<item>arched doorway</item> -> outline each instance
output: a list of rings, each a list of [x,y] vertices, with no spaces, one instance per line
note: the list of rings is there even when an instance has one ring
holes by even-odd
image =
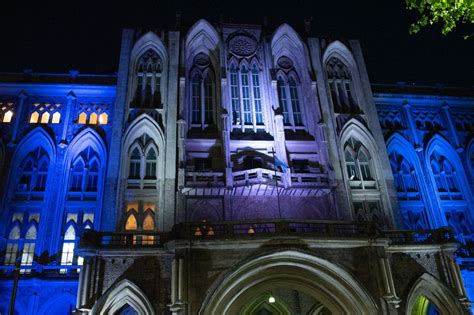
[[[200,309],[199,314],[213,315],[234,314],[242,314],[247,315],[249,310],[258,311],[262,314],[254,313],[249,315],[265,315],[269,313],[273,315],[285,314],[284,308],[276,309],[277,305],[284,305],[285,303],[274,303],[275,306],[268,306],[266,302],[260,304],[263,308],[253,308],[255,297],[260,297],[279,290],[289,289],[307,297],[315,303],[321,303],[330,314],[379,314],[378,308],[372,298],[354,277],[342,268],[328,261],[305,252],[294,250],[286,250],[262,255],[242,264],[234,270],[218,278],[211,289],[211,293],[206,297]],[[289,298],[281,298],[286,303]]]

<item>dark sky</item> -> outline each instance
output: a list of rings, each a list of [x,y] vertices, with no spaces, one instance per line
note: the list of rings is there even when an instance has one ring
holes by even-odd
[[[302,30],[304,17],[314,17],[312,33],[319,37],[342,38],[355,38],[361,41],[371,81],[375,83],[394,83],[398,81],[420,84],[430,84],[442,83],[449,86],[461,86],[472,87],[474,83],[474,39],[463,40],[462,35],[474,32],[472,25],[466,25],[447,36],[441,35],[439,26],[427,29],[416,35],[408,35],[409,24],[416,17],[405,9],[404,0],[350,0],[346,1],[328,0],[305,0],[269,1],[263,0],[220,1],[202,0],[160,1],[125,0],[112,2],[99,0],[93,1],[63,1],[61,5],[38,1],[33,4],[21,1],[10,8],[0,8],[0,72],[19,71],[29,67],[36,72],[64,72],[74,68],[84,73],[114,73],[117,69],[121,32],[124,27],[155,28],[167,28],[174,25],[176,11],[181,9],[183,24],[188,25],[203,17],[212,22],[218,22],[221,15],[225,21],[232,17],[235,22],[263,23],[263,16],[267,16],[270,25],[277,25],[285,21],[298,30]]]

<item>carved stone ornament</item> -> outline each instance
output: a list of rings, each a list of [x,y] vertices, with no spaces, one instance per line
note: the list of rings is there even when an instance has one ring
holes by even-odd
[[[257,48],[257,41],[251,37],[244,35],[237,35],[230,39],[229,44],[230,50],[233,54],[244,57],[252,55],[255,52]]]
[[[277,62],[278,66],[283,69],[289,69],[293,67],[293,62],[287,57],[280,57]]]

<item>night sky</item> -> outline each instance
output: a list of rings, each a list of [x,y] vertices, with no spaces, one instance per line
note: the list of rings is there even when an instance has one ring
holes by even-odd
[[[405,10],[404,0],[382,0],[377,1],[357,0],[343,1],[299,0],[277,1],[213,1],[209,0],[179,1],[121,1],[113,2],[97,0],[93,1],[65,1],[61,4],[48,4],[41,0],[32,5],[21,1],[12,8],[0,8],[0,35],[1,41],[0,72],[17,72],[28,68],[36,72],[65,72],[76,68],[82,73],[115,73],[117,69],[122,28],[141,28],[154,29],[175,27],[175,11],[181,10],[183,26],[190,26],[200,18],[206,18],[212,23],[217,23],[222,15],[223,22],[232,18],[234,23],[248,23],[261,24],[265,15],[270,26],[274,27],[286,21],[301,33],[304,18],[313,17],[312,35],[329,38],[353,38],[360,39],[372,83],[395,83],[399,81],[421,85],[430,85],[441,83],[447,86],[459,86],[472,87],[474,83],[474,39],[464,40],[461,35],[474,32],[472,25],[463,25],[448,36],[441,35],[439,26],[421,31],[418,35],[408,35],[409,24],[416,16]]]

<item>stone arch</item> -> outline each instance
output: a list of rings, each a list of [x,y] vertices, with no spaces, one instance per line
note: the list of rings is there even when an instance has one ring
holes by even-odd
[[[30,152],[39,147],[41,147],[47,152],[50,159],[50,163],[54,162],[56,158],[56,146],[54,141],[50,135],[41,127],[37,127],[25,136],[18,145],[13,156],[12,160],[15,161],[15,167],[21,162],[22,157],[26,156]]]
[[[432,212],[433,207],[428,204],[432,202],[426,186],[423,176],[422,165],[412,145],[399,133],[395,133],[386,141],[387,145],[387,153],[389,157],[392,152],[397,152],[401,153],[408,162],[411,163],[416,171],[416,176],[418,183],[418,187],[420,191],[422,202],[426,205],[425,210],[429,213],[427,213],[430,223],[431,227],[435,227],[438,223],[440,214]]]
[[[464,314],[463,309],[452,292],[442,283],[438,279],[427,273],[423,273],[416,281],[408,294],[406,301],[406,314],[412,314],[413,307],[420,296],[423,296],[430,300],[436,307],[440,311],[441,315],[450,314]]]
[[[341,267],[328,261],[302,251],[292,250],[285,250],[276,252],[271,252],[244,262],[229,272],[220,276],[214,283],[202,304],[198,314],[214,315],[221,314],[236,314],[253,297],[267,291],[272,286],[290,286],[314,297],[323,303],[333,314],[378,314],[378,308],[373,299],[356,279]]]
[[[309,66],[308,55],[302,40],[298,33],[288,24],[285,23],[279,26],[272,36],[271,43],[271,47],[272,53],[276,62],[279,57],[286,56],[292,59],[294,63],[298,64],[298,71],[306,73]]]
[[[163,65],[163,68],[161,72],[161,82],[167,82],[168,64],[168,54],[166,46],[163,42],[155,33],[150,31],[142,36],[135,44],[131,52],[130,58],[129,71],[128,98],[126,104],[130,104],[134,95],[134,86],[136,83],[136,73],[137,65],[141,56],[147,52],[147,51],[152,50],[157,53],[161,60]],[[161,100],[163,104],[167,104],[167,93],[164,87],[165,83],[161,85],[162,98]]]
[[[358,69],[354,58],[350,50],[340,41],[336,40],[328,45],[323,55],[323,64],[326,65],[329,60],[333,57],[338,59],[350,68],[352,75],[358,75]]]
[[[107,291],[95,304],[91,311],[91,315],[99,315],[114,314],[127,304],[134,308],[139,315],[154,315],[155,313],[152,305],[141,289],[134,283],[126,279],[124,279],[116,283],[110,288]]]
[[[190,69],[189,65],[192,65],[194,56],[198,55],[199,53],[203,53],[209,56],[211,60],[214,69],[219,69],[219,49],[221,42],[218,34],[214,27],[209,22],[204,19],[200,19],[191,27],[186,36],[185,43],[185,63],[188,67],[186,68]]]

